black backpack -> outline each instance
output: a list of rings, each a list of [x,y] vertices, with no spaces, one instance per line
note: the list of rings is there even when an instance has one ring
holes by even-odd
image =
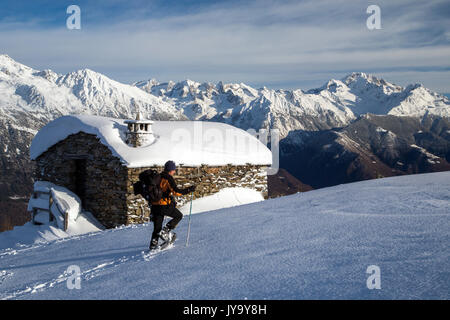
[[[163,193],[160,187],[161,176],[156,170],[148,169],[139,174],[139,181],[134,184],[134,192],[136,195],[139,194],[145,198],[149,203],[158,202],[162,197]]]

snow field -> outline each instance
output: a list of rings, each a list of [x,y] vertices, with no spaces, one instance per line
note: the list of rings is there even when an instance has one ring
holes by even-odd
[[[190,245],[184,246],[187,228],[187,218],[177,227],[178,239],[173,248],[152,256],[145,254],[152,228],[149,224],[119,228],[39,244],[16,246],[0,251],[1,299],[269,299],[449,299],[450,283],[448,268],[450,257],[448,248],[450,223],[450,172],[436,173],[372,180],[316,190],[305,193],[194,215],[192,219]],[[367,267],[377,265],[381,272],[381,290],[367,288]],[[81,288],[70,290],[66,284],[69,277],[66,272],[70,265],[77,265],[80,269]]]

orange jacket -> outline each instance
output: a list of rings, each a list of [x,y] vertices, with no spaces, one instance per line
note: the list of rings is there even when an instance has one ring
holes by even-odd
[[[171,176],[166,172],[162,172],[161,174],[161,178],[160,187],[163,193],[162,199],[156,202],[152,202],[152,205],[161,205],[166,206],[172,204],[174,201],[173,196],[180,196],[189,193],[189,188],[181,189],[178,188],[175,181],[173,177]]]

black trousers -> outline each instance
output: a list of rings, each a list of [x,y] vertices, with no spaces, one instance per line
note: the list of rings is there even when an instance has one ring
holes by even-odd
[[[162,229],[162,225],[164,220],[164,216],[168,216],[172,218],[166,225],[169,229],[173,229],[176,227],[183,217],[183,214],[173,205],[162,206],[158,205],[154,205],[151,207],[152,221],[153,219],[154,228],[151,239],[157,239]]]

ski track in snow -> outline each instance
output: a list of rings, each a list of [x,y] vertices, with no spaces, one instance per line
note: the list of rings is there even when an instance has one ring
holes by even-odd
[[[82,281],[88,281],[100,275],[105,271],[119,266],[125,263],[147,261],[147,262],[156,257],[175,247],[176,246],[172,244],[165,249],[155,252],[142,251],[138,254],[127,256],[123,256],[117,259],[114,259],[110,261],[104,262],[94,267],[84,271],[79,276]],[[26,288],[7,293],[0,293],[0,300],[7,300],[20,298],[28,294],[33,294],[37,292],[41,292],[68,281],[74,275],[70,274],[65,271],[56,278],[43,282],[38,282]],[[3,280],[14,275],[13,273],[4,270],[0,272],[0,285],[2,284]]]
[[[10,277],[14,275],[14,273],[6,271],[7,270],[0,270],[0,287],[2,284],[6,279],[6,278]]]
[[[122,257],[101,263],[94,267],[81,272],[79,276],[82,281],[88,281],[95,278],[105,271],[119,266],[125,263],[134,262],[149,261],[166,252],[174,248],[175,244],[171,244],[166,248],[155,252],[141,251],[140,253]],[[7,300],[20,298],[26,295],[44,291],[57,285],[65,283],[72,275],[65,271],[57,277],[43,282],[37,282],[25,288],[5,293],[0,293],[0,300]],[[73,240],[79,240],[94,236],[100,236],[104,234],[104,232],[97,232],[78,236],[69,237],[35,245],[27,246],[26,248],[17,250],[9,248],[5,249],[4,252],[0,253],[0,257],[10,255],[16,255],[28,252],[28,251]],[[14,273],[3,270],[2,269],[0,272],[0,286],[6,278],[13,277]],[[129,228],[136,228],[136,226],[126,226],[115,229],[105,231],[108,232],[113,232]]]
[[[115,232],[129,228],[136,228],[136,225],[129,226],[123,226],[113,229],[106,230],[99,232],[93,232],[80,235],[71,236],[59,239],[54,240],[42,241],[32,244],[19,244],[15,245],[19,248],[8,248],[0,249],[0,259],[6,256],[22,254],[35,249],[50,245],[53,245],[76,240],[81,240],[92,237],[101,236],[105,234],[105,232]],[[147,225],[146,223],[142,225]]]
[[[27,253],[37,249],[55,245],[71,241],[76,241],[98,236],[104,236],[105,232],[111,233],[130,228],[137,228],[136,224],[129,226],[124,226],[100,232],[94,232],[81,235],[73,236],[55,240],[45,241],[30,245],[20,244],[16,245],[21,249],[7,248],[0,250],[0,260],[5,257],[13,255],[15,256]],[[32,294],[37,292],[41,292],[54,286],[61,283],[66,282],[71,275],[67,275],[65,272],[56,278],[43,282],[38,282],[26,288],[7,293],[0,292],[0,300],[5,300],[18,298],[27,294]],[[143,260],[147,261],[162,252],[157,252],[148,257],[141,254],[142,259],[137,259],[138,255],[134,255],[129,257],[125,256],[120,258],[105,262],[98,265],[81,273],[80,277],[85,280],[89,280],[94,278],[100,274],[104,270],[114,267],[132,260],[138,261]],[[14,275],[14,273],[4,270],[0,270],[0,286],[4,280]],[[167,250],[173,247],[171,245]],[[147,224],[143,224],[144,228]]]

